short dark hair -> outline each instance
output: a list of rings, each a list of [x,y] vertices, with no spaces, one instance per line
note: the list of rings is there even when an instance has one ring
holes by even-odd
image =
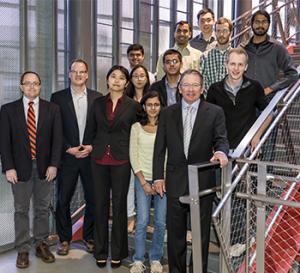
[[[72,66],[74,63],[83,63],[85,65],[87,73],[88,71],[88,65],[86,61],[80,58],[75,58],[77,59],[73,59],[70,63],[69,68],[70,71]]]
[[[232,31],[233,27],[232,21],[229,19],[225,17],[221,17],[215,22],[215,26],[219,24],[223,24],[228,23],[230,32]]]
[[[144,56],[144,49],[142,45],[140,44],[135,43],[137,44],[132,44],[128,46],[127,51],[127,55],[132,51],[141,51],[141,52]]]
[[[271,20],[270,16],[268,12],[264,10],[258,10],[252,15],[251,20],[251,26],[253,25],[255,18],[257,15],[262,15],[266,17],[269,24],[270,24]]]
[[[120,65],[115,65],[111,67],[107,73],[106,77],[106,81],[108,81],[109,76],[116,70],[120,70],[124,75],[126,79],[127,83],[129,80],[129,74],[128,70],[124,67]]]
[[[204,8],[200,10],[197,15],[197,19],[199,22],[200,16],[204,15],[208,13],[212,13],[211,14],[214,20],[215,16],[213,10],[209,8]]]
[[[38,73],[34,71],[28,71],[30,70],[26,71],[21,75],[20,80],[20,85],[23,85],[23,81],[25,76],[28,74],[32,74],[36,75],[39,81],[39,84],[41,84],[41,79]]]
[[[174,32],[180,24],[180,26],[182,26],[187,24],[189,26],[189,30],[192,34],[192,26],[191,25],[188,21],[182,20],[180,21],[175,24],[175,27]]]
[[[158,91],[153,90],[148,92],[142,97],[142,98],[140,103],[142,107],[142,110],[139,114],[138,112],[139,117],[139,121],[142,126],[146,125],[149,121],[148,115],[147,114],[145,110],[144,111],[146,102],[148,99],[157,97],[159,100],[161,105],[161,109],[163,106],[163,102],[161,97]],[[158,120],[157,118],[157,122],[158,124]],[[159,116],[158,117],[159,119]]]
[[[169,49],[165,51],[163,55],[163,63],[165,63],[165,60],[166,56],[175,54],[177,55],[180,62],[181,64],[182,62],[182,54],[178,51],[174,49]]]
[[[135,94],[135,88],[132,82],[132,78],[134,71],[138,69],[138,68],[142,68],[144,71],[146,75],[147,81],[146,85],[144,87],[143,91],[143,95],[145,95],[149,89],[150,85],[150,81],[148,71],[143,65],[138,65],[134,66],[130,73],[129,79],[130,77],[130,82],[127,87],[126,90],[126,95],[131,98],[133,98]]]

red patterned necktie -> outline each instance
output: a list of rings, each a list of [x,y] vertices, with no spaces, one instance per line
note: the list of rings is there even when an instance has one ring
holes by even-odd
[[[32,159],[36,159],[36,119],[34,110],[33,106],[34,102],[31,101],[28,103],[29,105],[27,116],[27,129],[29,137],[31,154]]]

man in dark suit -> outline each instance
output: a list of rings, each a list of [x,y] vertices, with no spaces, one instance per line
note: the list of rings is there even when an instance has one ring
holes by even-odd
[[[150,86],[150,90],[158,91],[163,101],[164,106],[169,106],[176,103],[179,99],[179,95],[177,92],[177,87],[180,77],[180,71],[182,67],[182,56],[180,52],[174,49],[169,49],[163,53],[163,69],[166,75],[162,79],[154,83]]]
[[[86,204],[83,231],[83,238],[88,252],[93,252],[94,246],[93,234],[94,222],[94,206],[93,183],[91,172],[89,151],[86,149],[86,145],[82,145],[85,138],[85,130],[88,114],[93,101],[101,95],[99,92],[93,91],[86,87],[86,83],[88,79],[88,65],[83,59],[76,59],[71,63],[69,72],[70,86],[66,89],[57,92],[52,95],[51,101],[59,105],[62,113],[64,142],[62,162],[62,166],[58,174],[56,217],[56,224],[57,230],[60,240],[57,250],[57,255],[68,255],[72,236],[72,224],[70,212],[70,205],[77,183],[79,176],[80,176],[83,188]]]
[[[47,242],[47,238],[49,234],[49,208],[52,190],[52,182],[56,176],[60,161],[63,138],[62,133],[62,125],[59,107],[53,104],[39,98],[41,87],[41,80],[39,76],[36,72],[28,71],[21,76],[20,85],[23,94],[22,98],[11,103],[6,104],[2,106],[0,115],[1,137],[0,141],[2,170],[5,173],[7,181],[11,183],[14,200],[15,214],[14,213],[15,229],[15,245],[18,252],[16,264],[17,268],[25,268],[29,266],[29,254],[31,237],[30,232],[29,216],[30,200],[33,196],[34,223],[33,224],[33,236],[36,246],[36,256],[40,258],[47,263],[51,263],[55,261],[55,257],[49,250]]]
[[[203,91],[203,82],[202,75],[196,70],[187,70],[182,75],[179,84],[179,91],[182,96],[181,102],[164,109],[160,116],[154,151],[153,168],[153,179],[155,180],[154,189],[162,196],[166,191],[167,197],[167,219],[168,241],[168,251],[169,273],[186,273],[186,241],[188,205],[180,203],[179,197],[189,193],[188,184],[188,165],[208,161],[214,161],[218,160],[223,167],[228,162],[226,154],[228,153],[229,145],[226,137],[225,120],[224,114],[221,108],[206,102],[200,98]],[[207,272],[207,261],[213,196],[208,196],[201,199],[201,215],[203,266],[203,272]],[[204,173],[199,174],[200,180],[200,191],[214,186],[213,173],[209,171]],[[164,180],[164,166],[166,149],[168,151],[167,155],[166,176]]]

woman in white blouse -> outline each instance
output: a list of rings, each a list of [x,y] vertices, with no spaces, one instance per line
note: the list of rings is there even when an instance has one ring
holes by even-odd
[[[147,228],[149,221],[149,216],[151,205],[151,200],[153,196],[154,212],[154,231],[152,239],[152,243],[149,255],[151,268],[151,272],[162,272],[162,266],[160,262],[163,255],[163,250],[166,216],[166,196],[162,197],[155,192],[152,187],[153,182],[152,173],[152,161],[159,114],[162,106],[162,102],[158,92],[154,91],[147,92],[140,102],[143,108],[142,117],[140,121],[133,124],[131,129],[130,142],[130,162],[135,175],[135,189],[137,204],[137,221],[135,235],[135,252],[131,266],[130,272],[135,273],[144,272],[146,268],[144,262]]]

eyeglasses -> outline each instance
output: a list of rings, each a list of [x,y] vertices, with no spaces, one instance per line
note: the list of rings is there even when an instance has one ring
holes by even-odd
[[[183,83],[179,85],[183,88],[187,88],[185,89],[190,88],[196,88],[194,89],[202,87],[202,84],[198,83]]]
[[[134,75],[131,77],[137,80],[141,79],[142,80],[146,78],[146,75]]]
[[[161,105],[158,103],[153,103],[155,104],[150,103],[146,103],[145,105],[146,107],[151,109],[154,108],[155,108],[155,109],[160,107]]]
[[[165,60],[165,62],[164,63],[168,65],[172,65],[173,64],[174,65],[180,62],[180,61],[176,59],[171,59],[173,60]]]
[[[87,73],[87,71],[79,71],[71,70],[70,72],[77,75],[83,75]]]
[[[40,85],[40,82],[25,82],[21,84],[27,87],[31,86],[36,87]]]

